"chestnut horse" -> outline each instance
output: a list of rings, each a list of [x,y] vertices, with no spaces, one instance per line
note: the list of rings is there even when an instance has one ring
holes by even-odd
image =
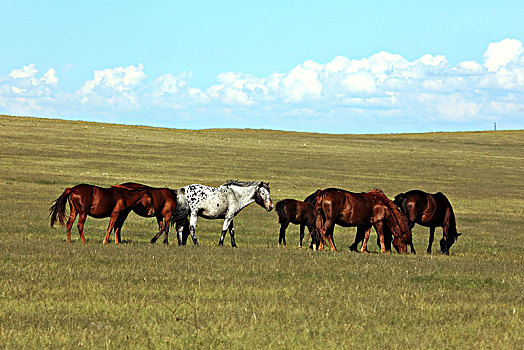
[[[149,242],[154,244],[163,232],[164,238],[163,243],[168,244],[169,225],[177,224],[177,230],[181,225],[186,233],[182,236],[187,239],[189,232],[189,222],[187,218],[189,214],[189,206],[185,198],[183,189],[175,190],[167,188],[154,188],[146,185],[130,182],[115,186],[121,188],[133,190],[149,190],[153,199],[154,215],[151,215],[145,206],[137,205],[131,209],[138,215],[144,217],[148,217],[155,216],[157,220],[159,231]],[[180,238],[178,244],[182,245]]]
[[[373,225],[379,237],[382,252],[386,252],[385,235],[394,234],[393,245],[398,253],[407,253],[407,244],[411,244],[411,232],[406,218],[391,200],[387,198],[381,190],[375,189],[367,193],[354,193],[334,188],[322,190],[318,193],[314,208],[316,216],[315,238],[319,243],[321,250],[327,239],[332,251],[336,250],[333,240],[333,228],[335,224],[347,227],[357,226],[357,239],[364,236]]]
[[[82,243],[86,242],[83,231],[85,221],[88,215],[95,218],[103,218],[110,217],[110,221],[104,241],[104,244],[108,242],[111,231],[115,228],[115,243],[119,244],[121,240],[120,233],[121,228],[128,214],[134,207],[141,206],[150,215],[154,215],[154,209],[152,205],[152,196],[148,190],[132,190],[116,187],[104,188],[92,185],[84,184],[80,184],[71,188],[67,187],[60,197],[56,199],[50,209],[51,220],[50,225],[52,228],[58,219],[61,225],[65,225],[66,207],[66,202],[69,202],[70,210],[70,214],[67,224],[67,241],[71,242],[71,228],[78,213],[79,217],[77,225]]]
[[[301,249],[304,235],[304,227],[307,226],[310,233],[313,231],[315,223],[315,217],[313,211],[313,205],[308,202],[304,202],[293,199],[284,199],[276,203],[275,210],[278,215],[280,227],[279,241],[278,246],[282,244],[285,248],[286,246],[285,232],[290,223],[296,224],[300,224],[300,234],[299,247]]]
[[[461,234],[457,232],[455,217],[452,206],[446,196],[440,192],[432,194],[419,190],[412,190],[405,193],[400,193],[395,197],[394,202],[403,212],[407,216],[409,227],[412,228],[416,224],[430,228],[429,242],[427,252],[431,254],[432,245],[434,238],[435,227],[442,227],[443,231],[443,236],[440,242],[441,254],[449,254],[449,249]]]

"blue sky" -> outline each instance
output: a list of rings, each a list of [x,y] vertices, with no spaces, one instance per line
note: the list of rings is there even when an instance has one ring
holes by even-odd
[[[4,114],[195,129],[224,127],[254,128],[337,133],[370,133],[491,130],[495,121],[499,129],[524,129],[524,1],[375,1],[371,3],[346,1],[198,1],[145,1],[46,1],[2,2],[0,19],[0,114]]]

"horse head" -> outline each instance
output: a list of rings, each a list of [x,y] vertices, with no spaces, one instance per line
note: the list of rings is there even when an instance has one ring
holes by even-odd
[[[456,229],[454,229],[449,231],[447,236],[447,238],[445,234],[440,241],[440,243],[441,253],[449,255],[449,250],[454,243],[457,239],[462,233],[460,233],[456,232]]]
[[[264,208],[269,212],[273,209],[273,205],[272,201],[270,197],[270,190],[269,183],[266,183],[262,181],[258,185],[255,191],[254,197],[257,204]]]
[[[395,249],[396,249],[397,253],[407,253],[407,245],[405,239],[402,238],[398,236],[396,236],[395,238],[394,236],[393,242],[392,242]]]
[[[145,189],[147,190],[144,190],[144,194],[139,200],[138,204],[142,206],[147,212],[148,217],[149,216],[155,216],[154,203],[152,195],[152,194],[149,189]]]

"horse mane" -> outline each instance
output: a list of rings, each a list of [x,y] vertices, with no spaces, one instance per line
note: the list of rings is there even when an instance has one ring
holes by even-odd
[[[409,227],[407,218],[400,210],[398,206],[385,195],[383,191],[377,188],[375,188],[368,193],[373,194],[379,198],[381,202],[389,208],[396,223],[397,227],[390,227],[390,229],[399,235],[406,233],[411,231]]]
[[[304,202],[310,203],[314,206],[315,201],[320,191],[323,191],[320,189],[316,190],[316,191],[305,198]]]
[[[138,185],[138,183],[136,188],[129,187],[125,184],[119,184],[111,186],[111,188],[122,189],[123,189],[130,192],[138,192],[145,191],[150,189],[150,187],[145,185]]]
[[[261,185],[267,188],[269,188],[269,184],[262,181],[246,181],[232,180],[228,180],[227,182],[221,185],[222,186],[229,186],[233,185],[243,187],[248,187]]]

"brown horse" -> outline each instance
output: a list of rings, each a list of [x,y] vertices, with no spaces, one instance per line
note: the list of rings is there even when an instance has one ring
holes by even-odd
[[[163,244],[168,244],[168,240],[169,226],[177,222],[177,231],[181,225],[186,232],[186,234],[182,236],[188,238],[189,232],[189,222],[187,218],[190,210],[184,195],[181,189],[176,191],[168,188],[155,188],[145,185],[132,182],[128,182],[115,186],[116,187],[132,190],[149,190],[153,199],[154,215],[151,215],[147,209],[139,204],[131,209],[138,215],[144,217],[148,217],[155,216],[157,220],[159,231],[149,242],[154,244],[163,232],[164,234]],[[178,244],[181,245],[180,238]]]
[[[314,218],[314,213],[313,208],[318,194],[321,190],[318,190],[306,197],[304,201],[306,208],[308,203],[311,205],[313,216]],[[296,218],[295,221],[297,222],[292,222],[300,225],[300,242],[299,246],[301,248],[303,240],[305,227],[307,226],[306,220],[300,220]],[[308,238],[311,237],[312,241],[310,245],[310,249],[313,249],[316,243],[314,235],[311,234],[314,230],[315,224],[314,221],[312,227],[308,226],[309,234]],[[279,246],[281,243],[280,236],[284,241],[284,247],[285,245],[285,231],[288,225],[284,229],[284,233],[279,236]],[[298,215],[304,217],[302,218],[308,217],[308,214],[300,214]],[[293,216],[292,210],[289,214],[289,218]],[[279,215],[279,224],[280,222],[280,213]],[[281,228],[282,230],[282,223]]]
[[[279,247],[282,243],[285,248],[286,246],[285,232],[290,223],[296,224],[300,224],[300,233],[299,248],[302,247],[305,226],[307,226],[310,233],[313,231],[315,223],[315,217],[313,211],[313,205],[308,202],[304,202],[292,199],[285,199],[276,203],[275,210],[278,215],[280,227],[279,242]]]
[[[407,216],[410,229],[416,224],[430,228],[429,242],[427,252],[431,253],[432,244],[434,239],[435,227],[442,227],[443,231],[443,236],[440,242],[441,254],[449,254],[449,249],[461,234],[457,232],[455,217],[452,206],[446,196],[440,192],[432,194],[419,190],[412,190],[405,193],[400,193],[395,197],[394,202],[403,212]]]
[[[411,232],[406,218],[394,204],[391,200],[386,197],[382,191],[376,189],[366,193],[354,193],[334,188],[319,191],[314,207],[316,218],[315,236],[320,245],[318,249],[323,249],[324,242],[329,242],[332,251],[336,250],[333,240],[333,228],[335,224],[347,227],[357,226],[357,240],[364,235],[373,225],[379,237],[382,252],[386,252],[385,235],[394,234],[393,245],[398,253],[407,253],[407,244],[411,244]]]
[[[70,214],[67,224],[67,241],[71,242],[71,228],[78,213],[79,217],[77,225],[82,243],[86,242],[83,231],[85,221],[88,215],[95,218],[103,218],[110,217],[110,221],[104,241],[104,244],[108,242],[111,231],[115,228],[115,243],[121,243],[120,231],[122,226],[129,213],[134,207],[139,206],[145,208],[149,215],[154,215],[154,210],[152,203],[152,196],[148,190],[136,190],[132,191],[127,189],[116,187],[106,188],[85,184],[80,184],[68,189],[67,187],[60,197],[56,199],[50,210],[51,221],[50,226],[53,227],[57,219],[61,225],[65,225],[65,220],[66,202],[69,202],[70,210]]]

